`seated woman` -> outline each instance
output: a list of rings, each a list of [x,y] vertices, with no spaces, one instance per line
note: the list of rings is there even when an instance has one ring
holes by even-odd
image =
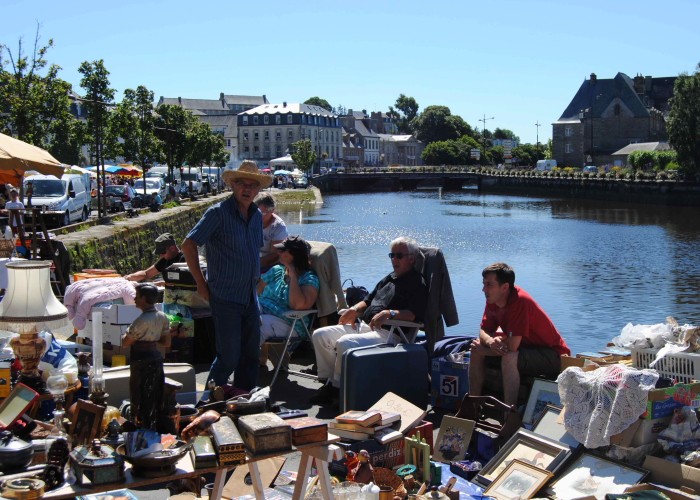
[[[279,252],[279,263],[263,274],[258,283],[258,291],[261,310],[261,322],[260,339],[261,345],[268,339],[275,337],[284,337],[288,335],[292,320],[284,317],[284,313],[290,310],[302,310],[311,309],[314,305],[318,296],[319,284],[319,279],[310,266],[310,245],[299,236],[291,236],[274,246]],[[306,331],[301,323],[303,321],[308,329],[312,318],[308,316],[296,322],[292,338],[306,336]]]

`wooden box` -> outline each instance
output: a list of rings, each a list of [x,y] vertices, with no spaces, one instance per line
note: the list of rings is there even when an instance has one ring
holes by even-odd
[[[196,436],[193,441],[190,453],[193,465],[195,469],[201,468],[216,467],[217,465],[216,453],[214,449],[212,441],[210,437],[205,435],[200,436]]]
[[[233,421],[229,417],[224,415],[219,421],[212,424],[210,430],[214,447],[218,456],[220,466],[236,465],[245,463],[246,459],[244,442],[240,434]]]
[[[291,426],[292,440],[292,444],[296,446],[312,443],[324,442],[328,440],[328,427],[327,423],[312,417],[299,417],[285,420]]]
[[[278,416],[270,412],[241,416],[238,421],[238,426],[243,440],[248,451],[253,454],[263,454],[287,451],[291,450],[292,445],[291,434],[291,428],[289,424]]]

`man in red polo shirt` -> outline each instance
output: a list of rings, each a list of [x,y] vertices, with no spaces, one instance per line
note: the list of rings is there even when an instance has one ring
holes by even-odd
[[[482,272],[483,291],[487,300],[481,324],[479,339],[472,343],[469,373],[470,386],[469,391],[471,395],[477,396],[482,394],[486,366],[500,362],[502,372],[505,404],[516,405],[521,375],[529,376],[556,377],[560,371],[560,355],[570,354],[570,350],[549,317],[528,293],[514,284],[515,278],[514,270],[506,263],[495,263],[485,268]]]

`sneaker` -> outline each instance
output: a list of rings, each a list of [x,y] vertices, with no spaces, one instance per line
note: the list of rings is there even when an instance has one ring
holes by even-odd
[[[310,403],[314,404],[331,403],[334,399],[339,397],[339,389],[334,387],[330,384],[326,384],[313,396],[309,400]]]

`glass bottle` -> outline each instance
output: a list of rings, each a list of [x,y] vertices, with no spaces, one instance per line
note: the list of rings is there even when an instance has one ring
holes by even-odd
[[[50,446],[56,439],[65,439],[70,450],[71,440],[63,425],[63,421],[65,414],[64,406],[65,400],[65,392],[68,387],[68,383],[62,371],[58,369],[53,368],[46,382],[47,389],[52,395],[55,401],[56,407],[53,413],[54,417],[54,425],[46,439],[46,453],[48,458]]]

